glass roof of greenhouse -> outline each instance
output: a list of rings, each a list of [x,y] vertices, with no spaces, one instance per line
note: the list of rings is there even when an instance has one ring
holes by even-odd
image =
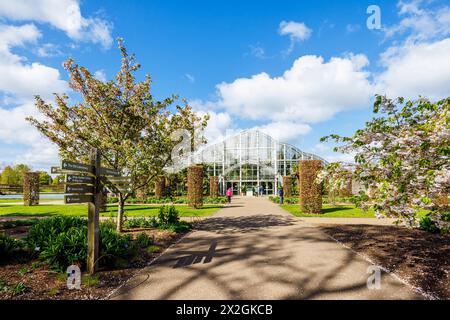
[[[268,135],[256,129],[243,131],[233,136],[229,137],[218,143],[207,145],[193,154],[176,159],[168,171],[175,172],[180,170],[192,164],[218,164],[230,166],[235,165],[252,165],[265,164],[270,166],[274,163],[281,162],[297,162],[300,160],[320,160],[326,163],[324,159],[314,154],[303,152],[298,148],[290,144],[280,142]]]

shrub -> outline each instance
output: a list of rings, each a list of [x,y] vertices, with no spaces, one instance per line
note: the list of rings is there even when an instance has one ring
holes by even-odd
[[[54,217],[41,220],[32,226],[26,240],[27,245],[32,249],[40,251],[39,258],[47,262],[52,269],[63,271],[70,265],[76,264],[83,268],[85,265],[87,257],[87,220],[74,217]],[[130,238],[117,233],[114,228],[110,223],[101,224],[99,230],[99,239],[100,255],[98,263],[101,265],[111,265],[117,258],[126,256],[129,252]]]
[[[11,255],[13,251],[22,247],[22,242],[4,234],[0,234],[0,259],[9,257]]]
[[[292,198],[284,198],[284,203],[287,204],[297,204],[299,203],[299,199],[298,198],[294,198],[290,197]],[[271,196],[270,195],[269,200],[275,203],[279,204],[280,198],[277,196]]]
[[[130,251],[131,239],[129,235],[125,236],[118,233],[113,229],[100,225],[99,234],[100,232],[100,242],[99,240],[100,254],[99,261],[100,265],[111,266],[115,263],[118,258],[125,258],[130,256],[134,253]]]
[[[159,210],[158,218],[158,222],[160,225],[164,225],[177,224],[179,221],[179,214],[177,209],[173,206],[161,206]]]
[[[291,176],[283,176],[283,189],[284,197],[288,198],[292,196],[292,194],[293,180]]]
[[[210,176],[209,179],[209,183],[210,197],[214,198],[218,198],[219,194],[219,177],[215,176]]]
[[[441,214],[437,213],[430,213],[420,219],[419,224],[421,229],[433,233],[450,234],[450,212],[446,212]],[[440,220],[442,222],[437,222]],[[435,216],[440,215],[437,217]]]
[[[77,229],[87,225],[87,220],[82,218],[76,217],[61,217],[57,216],[59,217],[54,217],[40,220],[33,225],[30,229],[25,241],[28,247],[33,250],[37,248],[37,251],[47,246],[49,241],[57,236],[61,233],[73,228]]]
[[[136,238],[136,242],[139,247],[142,248],[147,248],[154,243],[154,239],[146,234],[144,233],[140,233]]]
[[[71,227],[54,236],[51,236],[40,244],[41,251],[39,257],[43,260],[48,263],[51,268],[60,271],[64,271],[69,266],[75,264],[80,266],[84,266],[87,258],[87,226],[77,227]]]
[[[10,289],[13,295],[18,296],[16,295],[20,295],[28,291],[28,287],[22,282],[17,282],[19,283],[14,284]]]
[[[9,229],[21,226],[30,226],[34,225],[37,221],[39,219],[27,219],[29,220],[24,220],[6,221],[1,223],[1,226],[5,229]]]
[[[322,167],[322,162],[319,160],[302,160],[299,164],[299,179],[300,199],[300,203],[301,211],[306,213],[317,214],[322,213],[322,185],[316,181],[317,175]]]
[[[198,208],[203,205],[203,166],[199,165],[195,165],[188,167],[187,173],[188,195],[188,202],[191,207]]]
[[[180,222],[172,224],[163,224],[158,228],[163,229],[170,230],[176,233],[181,233],[186,232],[191,230],[193,226],[192,225],[191,223],[183,221],[180,221]]]
[[[223,204],[227,202],[227,198],[225,197],[205,197],[203,200],[204,203],[207,204]]]
[[[155,217],[148,219],[144,217],[136,217],[138,218],[129,219],[124,222],[124,226],[129,229],[134,228],[155,228],[159,225]]]

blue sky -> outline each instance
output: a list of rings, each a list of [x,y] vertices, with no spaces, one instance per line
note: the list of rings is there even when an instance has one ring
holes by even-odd
[[[142,66],[140,77],[149,72],[153,81],[153,93],[157,99],[175,93],[189,100],[199,113],[210,112],[212,119],[206,133],[211,142],[222,138],[224,134],[250,128],[259,128],[306,151],[313,152],[332,160],[351,160],[351,155],[335,156],[328,145],[319,144],[319,138],[330,133],[351,134],[371,118],[371,102],[375,93],[415,98],[420,94],[436,99],[449,96],[450,60],[448,53],[450,48],[450,1],[435,0],[387,1],[229,1],[115,1],[39,0],[11,0],[0,3],[0,166],[26,161],[36,169],[47,169],[58,162],[57,150],[23,121],[24,116],[36,114],[32,101],[33,94],[40,94],[49,99],[54,91],[71,93],[67,86],[67,76],[60,64],[69,56],[98,74],[99,78],[112,78],[118,67],[120,57],[114,40],[117,36],[123,37],[128,50],[135,53]],[[381,8],[381,30],[369,30],[366,25],[368,6],[373,4]]]

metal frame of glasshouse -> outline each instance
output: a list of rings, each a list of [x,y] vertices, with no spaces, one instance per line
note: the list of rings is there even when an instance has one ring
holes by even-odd
[[[263,185],[264,195],[275,194],[277,186],[282,184],[282,176],[286,176],[292,174],[292,168],[301,160],[320,160],[326,163],[324,159],[316,155],[304,152],[292,145],[278,141],[266,134],[258,130],[247,130],[228,138],[221,142],[207,146],[170,168],[170,171],[176,171],[184,168],[192,164],[204,164],[208,175],[219,177],[220,190],[221,194],[231,186],[235,194],[244,188],[252,188]]]

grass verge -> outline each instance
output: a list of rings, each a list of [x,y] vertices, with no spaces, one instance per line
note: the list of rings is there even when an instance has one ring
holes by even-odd
[[[83,204],[84,205],[44,205],[32,206],[10,205],[0,205],[0,216],[52,216],[76,216],[87,217],[87,205]],[[223,206],[220,205],[206,205],[200,209],[196,209],[185,206],[175,206],[179,212],[179,217],[201,217],[213,215],[215,213]],[[146,216],[148,217],[157,216],[159,211],[160,206],[130,205],[125,205],[125,215],[129,217],[138,216]],[[101,217],[115,217],[117,213],[117,205],[109,205],[106,212],[101,213]]]

